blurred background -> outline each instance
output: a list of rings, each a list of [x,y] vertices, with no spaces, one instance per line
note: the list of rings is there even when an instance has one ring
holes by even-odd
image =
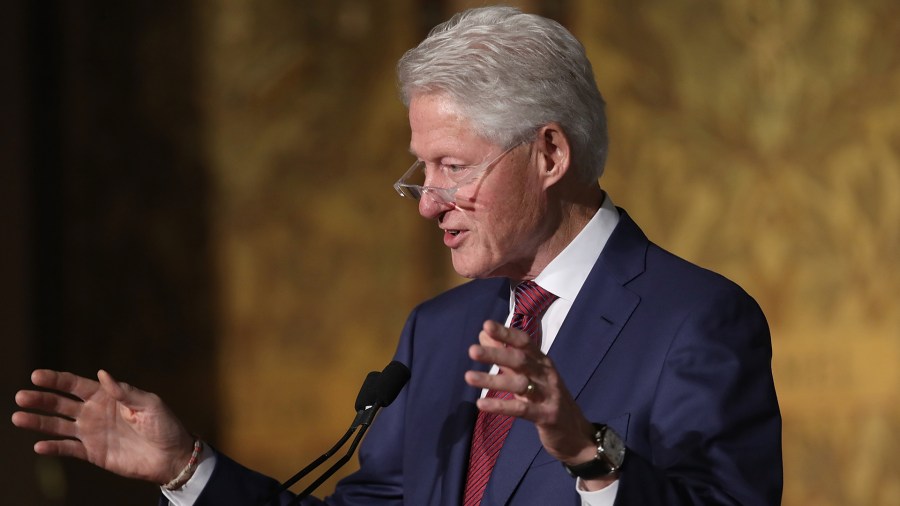
[[[458,283],[434,225],[418,217],[414,204],[395,196],[390,184],[409,166],[407,117],[395,90],[394,63],[436,23],[477,2],[442,0],[312,0],[137,2],[8,0],[0,17],[0,178],[2,396],[9,415],[33,367],[60,368],[92,377],[101,366],[125,381],[160,394],[195,432],[248,466],[283,480],[330,446],[353,417],[352,403],[365,373],[388,363],[407,313],[416,303]],[[560,20],[584,42],[608,105],[612,152],[602,184],[657,243],[735,280],[760,301],[772,327],[775,377],[784,418],[785,505],[900,505],[900,274],[900,4],[894,0],[603,0],[533,0],[508,3]],[[115,477],[82,462],[36,457],[30,449],[37,436],[6,424],[0,424],[3,502],[30,505],[154,504],[158,488]]]

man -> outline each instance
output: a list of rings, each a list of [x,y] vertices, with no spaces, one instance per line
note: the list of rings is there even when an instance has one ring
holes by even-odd
[[[734,283],[673,256],[652,243],[596,183],[604,168],[607,144],[604,105],[582,46],[560,24],[507,7],[470,10],[435,28],[426,40],[403,57],[398,67],[402,97],[409,110],[411,150],[418,160],[394,186],[401,194],[418,200],[419,213],[438,224],[458,274],[476,279],[422,304],[409,315],[395,357],[412,369],[409,385],[373,426],[360,451],[360,470],[342,481],[327,502],[334,504],[491,504],[558,505],[778,504],[781,493],[780,417],[770,369],[771,345],[766,321],[756,303]],[[14,424],[79,440],[38,442],[37,453],[76,456],[123,475],[165,484],[163,504],[253,504],[276,484],[195,441],[156,396],[117,382],[101,370],[98,382],[50,371],[35,371],[35,384],[76,395],[83,404],[51,394],[20,392],[15,398],[21,407],[62,414],[75,421],[20,412],[13,415]]]

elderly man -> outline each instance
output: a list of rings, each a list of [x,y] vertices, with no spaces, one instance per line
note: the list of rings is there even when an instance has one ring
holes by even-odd
[[[439,225],[457,273],[475,280],[421,304],[410,314],[394,357],[412,369],[409,385],[372,428],[360,451],[360,470],[340,483],[327,504],[601,505],[778,504],[781,493],[780,417],[770,368],[771,344],[766,321],[757,304],[734,283],[678,258],[654,245],[597,184],[605,163],[607,143],[604,105],[582,45],[558,23],[509,8],[470,9],[435,28],[425,41],[402,57],[398,67],[402,96],[409,110],[410,150],[418,159],[394,186],[400,194],[417,200],[419,213]],[[79,439],[36,443],[37,453],[80,457],[119,474],[165,484],[162,504],[254,504],[277,485],[196,441],[156,396],[117,382],[101,370],[98,382],[54,371],[35,371],[35,384],[75,395],[82,403],[51,394],[20,392],[16,401],[25,408],[61,414],[75,421],[18,411],[12,419],[16,425]]]

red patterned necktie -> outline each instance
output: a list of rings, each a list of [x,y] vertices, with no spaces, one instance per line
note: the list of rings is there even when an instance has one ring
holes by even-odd
[[[469,463],[463,502],[463,506],[476,506],[480,505],[486,486],[500,450],[515,418],[510,416],[479,411],[476,420],[470,452]],[[530,335],[535,343],[540,345],[541,335],[541,318],[544,312],[557,297],[543,289],[532,281],[526,281],[518,285],[515,290],[515,305],[510,327],[520,329]],[[504,399],[513,397],[513,393],[489,390],[486,396]]]

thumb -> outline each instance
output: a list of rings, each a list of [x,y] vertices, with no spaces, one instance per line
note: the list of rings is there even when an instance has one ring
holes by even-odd
[[[120,382],[114,379],[111,374],[102,369],[97,372],[98,379],[102,387],[110,397],[130,408],[137,408],[142,406],[143,402],[143,398],[147,393],[124,382]]]

